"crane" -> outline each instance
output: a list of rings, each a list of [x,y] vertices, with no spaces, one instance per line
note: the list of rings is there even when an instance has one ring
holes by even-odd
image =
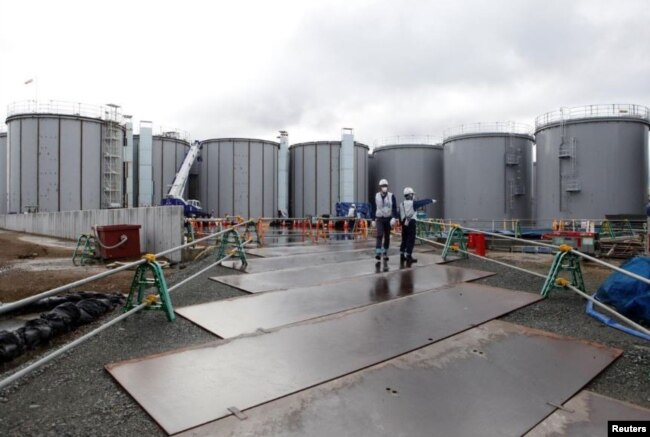
[[[191,168],[198,155],[201,146],[199,141],[195,141],[191,146],[181,166],[176,175],[167,195],[162,200],[161,205],[178,205],[184,207],[184,215],[187,217],[209,217],[210,215],[202,210],[199,200],[187,200],[183,199],[183,193],[188,180]]]

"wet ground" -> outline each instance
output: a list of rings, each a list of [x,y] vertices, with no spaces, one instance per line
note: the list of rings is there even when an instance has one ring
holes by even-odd
[[[167,351],[171,349],[202,344],[214,339],[212,335],[181,317],[169,324],[162,313],[150,311],[135,315],[98,335],[70,352],[24,378],[14,385],[0,393],[0,434],[10,436],[37,435],[106,435],[119,436],[164,435],[163,431],[114,381],[103,369],[106,363]],[[602,325],[584,314],[584,301],[568,291],[557,291],[548,299],[504,316],[504,320],[569,336],[591,340],[623,349],[624,355],[586,387],[601,394],[650,408],[650,347],[648,343]],[[226,285],[211,281],[208,277],[240,273],[218,266],[171,294],[177,307],[207,302],[245,294]],[[496,272],[495,276],[477,281],[489,285],[538,293],[542,285],[541,280],[501,266],[479,260],[459,260],[452,264],[457,267],[465,267]],[[176,283],[214,261],[208,258],[181,269],[170,269],[170,284]],[[47,350],[41,349],[30,354],[22,360],[0,368],[0,379],[16,371],[15,367],[45,354]],[[588,289],[593,291],[608,273],[588,267],[585,274]],[[100,320],[58,340],[49,347],[57,347],[99,326]],[[524,265],[545,273],[544,263],[531,259],[523,259]]]

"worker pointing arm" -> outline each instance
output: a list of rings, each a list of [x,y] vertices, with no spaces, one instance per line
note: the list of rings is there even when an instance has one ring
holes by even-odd
[[[404,200],[400,206],[400,220],[402,227],[402,239],[400,247],[400,261],[406,261],[410,263],[414,263],[418,260],[412,256],[415,242],[416,230],[416,211],[421,208],[429,204],[435,203],[436,199],[430,199],[414,200],[415,192],[411,187],[406,187],[403,192],[404,196]]]

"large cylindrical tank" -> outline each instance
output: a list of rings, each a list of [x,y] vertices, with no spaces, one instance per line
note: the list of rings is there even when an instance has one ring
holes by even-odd
[[[481,123],[461,126],[445,131],[443,143],[444,147],[444,217],[466,223],[474,222],[478,226],[484,226],[493,220],[506,219],[531,219],[531,184],[533,139],[530,126],[507,122],[505,123]]]
[[[422,140],[416,136],[412,141],[407,137],[399,137],[394,141],[382,141],[382,145],[375,148],[373,154],[374,158],[374,173],[370,183],[373,193],[377,192],[378,180],[387,179],[390,185],[390,189],[396,196],[400,203],[403,199],[403,191],[405,187],[412,187],[416,193],[416,198],[431,198],[436,199],[437,203],[424,209],[429,217],[443,218],[443,197],[444,193],[443,186],[443,148],[440,142]]]
[[[201,158],[199,176],[199,198],[205,211],[219,217],[238,215],[246,218],[269,217],[276,217],[278,208],[278,157],[279,143],[258,139],[236,138],[219,138],[202,141]]]
[[[535,132],[537,161],[536,166],[536,218],[538,226],[547,226],[556,218],[601,219],[610,214],[644,214],[644,207],[647,201],[648,151],[648,127],[650,123],[650,112],[647,107],[636,105],[620,105],[614,104],[567,108],[537,116]]]
[[[11,104],[8,109],[7,127],[8,191],[7,211],[11,213],[30,211],[40,211],[44,212],[121,207],[123,199],[122,186],[123,166],[124,127],[121,123],[121,117],[115,106],[101,107],[55,102],[40,105],[30,102]]]
[[[180,168],[190,146],[190,142],[176,132],[166,132],[161,134],[152,136],[152,168],[153,190],[153,205],[160,205],[162,200],[166,195],[171,187],[177,172]],[[193,175],[190,173],[183,196],[186,200],[190,198],[190,186]],[[139,163],[138,155],[139,135],[134,135],[135,165]]]
[[[377,177],[376,179],[375,162],[374,155],[372,152],[368,154],[368,176],[367,193],[367,197],[370,201],[372,199],[374,194],[376,191]]]
[[[0,130],[0,214],[6,214],[7,190],[7,132],[3,130]]]
[[[319,141],[294,144],[290,146],[290,190],[291,216],[298,217],[328,215],[336,215],[335,205],[340,200],[340,169],[341,141]],[[353,166],[354,194],[355,198],[354,202],[368,202],[368,146],[354,141]]]

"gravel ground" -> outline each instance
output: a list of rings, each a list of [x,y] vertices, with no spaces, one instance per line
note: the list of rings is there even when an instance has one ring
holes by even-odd
[[[68,353],[22,379],[11,387],[0,393],[0,436],[48,435],[91,436],[98,435],[127,436],[164,435],[163,431],[114,381],[103,369],[105,364],[207,342],[215,339],[212,335],[180,317],[173,323],[166,323],[163,313],[151,311],[138,314],[105,331]],[[558,291],[549,299],[507,315],[504,320],[569,336],[587,339],[623,349],[625,354],[591,383],[588,388],[604,395],[650,407],[650,348],[647,343],[601,325],[584,314],[584,305],[580,298],[567,291]],[[245,294],[236,290],[208,279],[211,275],[238,274],[222,267],[216,267],[173,293],[174,306],[196,304]],[[477,282],[499,287],[538,292],[542,285],[540,280],[494,264],[472,259],[457,261],[453,265],[492,271],[498,275]],[[212,259],[201,261],[171,275],[170,285],[177,282],[209,264]],[[64,339],[58,339],[57,344],[67,342],[99,325],[99,322],[86,326]],[[586,278],[588,289],[593,289],[600,283],[587,274]],[[0,378],[4,378],[16,370],[6,366],[0,369]],[[43,355],[45,351],[41,350],[31,354],[28,358],[33,359]]]

